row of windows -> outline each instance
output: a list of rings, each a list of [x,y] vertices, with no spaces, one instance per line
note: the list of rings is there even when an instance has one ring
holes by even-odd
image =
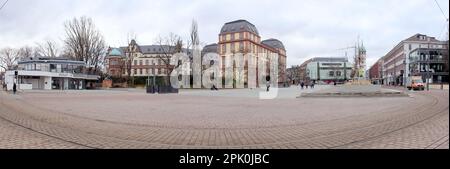
[[[154,74],[158,74],[158,72],[161,74],[167,74],[167,69],[161,68],[163,69],[133,69],[133,74],[136,75],[143,75]]]
[[[221,41],[232,41],[239,40],[250,39],[252,41],[259,42],[259,37],[251,33],[247,32],[239,32],[237,33],[225,34],[221,35],[220,40]]]
[[[158,59],[156,63],[155,60],[151,60],[151,64],[150,63],[150,61],[149,60],[145,60],[145,64],[144,64],[144,60],[134,60],[133,65],[150,65],[156,64],[157,65],[162,65],[163,61],[160,59]]]
[[[231,43],[221,44],[221,48],[220,46],[221,51],[220,53],[224,54],[228,52],[241,52],[260,53],[270,53],[273,51],[268,50],[253,43],[245,42],[233,42]],[[247,50],[248,48],[248,51],[244,51]]]
[[[161,68],[159,69],[132,69],[132,73],[135,75],[144,75],[161,74],[165,74],[167,73],[167,69]],[[113,75],[117,74],[115,73],[120,73],[120,70],[117,70],[119,71],[112,69],[114,70],[110,70],[110,73]],[[122,71],[122,74],[126,74],[126,72],[124,68]]]
[[[338,77],[342,76],[342,72],[340,71],[329,71],[329,77],[334,77],[334,76]]]

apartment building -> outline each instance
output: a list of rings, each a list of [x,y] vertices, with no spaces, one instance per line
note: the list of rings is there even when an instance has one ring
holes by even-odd
[[[404,86],[408,80],[410,80],[412,76],[422,76],[423,80],[432,83],[448,82],[448,42],[436,40],[436,38],[421,34],[416,34],[402,41],[383,57],[382,70],[382,82],[387,85],[397,85]]]

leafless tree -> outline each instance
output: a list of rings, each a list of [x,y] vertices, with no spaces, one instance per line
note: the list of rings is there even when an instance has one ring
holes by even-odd
[[[203,59],[201,55],[202,55],[200,51],[201,49],[200,45],[200,41],[198,33],[198,22],[197,24],[196,20],[192,20],[192,22],[190,32],[190,39],[187,44],[188,54],[191,61],[191,69],[196,68],[200,68],[200,79],[195,79],[193,75],[192,74],[192,78],[194,81],[199,80],[201,86],[202,80],[202,76],[201,76],[203,73],[202,63]],[[199,61],[194,62],[194,55],[199,55]]]
[[[58,48],[57,43],[51,40],[48,40],[43,43],[37,43],[37,47],[36,50],[37,54],[41,56],[52,57],[58,57],[60,53],[59,52]]]
[[[20,58],[27,58],[34,57],[36,55],[35,51],[32,47],[28,46],[25,46],[21,48],[20,47],[19,52]]]
[[[75,18],[72,20],[66,22],[65,25],[66,38],[64,42],[66,47],[71,55],[73,55],[76,60],[83,61],[88,65],[94,67],[94,72],[97,73],[97,71],[102,65],[104,61],[107,49],[104,39],[99,30],[97,30],[91,18],[83,17],[79,18]]]
[[[173,33],[171,33],[166,37],[161,37],[161,36],[156,40],[156,44],[158,45],[161,50],[161,54],[156,57],[161,60],[164,65],[161,67],[165,68],[166,72],[164,72],[166,75],[166,79],[165,77],[166,84],[169,84],[170,77],[170,73],[171,73],[174,67],[174,66],[170,64],[170,60],[173,54],[183,52],[183,42],[181,37]]]
[[[190,33],[190,41],[188,41],[187,46],[188,49],[196,50],[194,49],[199,48],[200,42],[198,32],[198,25],[196,21],[194,20],[192,20],[191,28]]]
[[[131,79],[132,68],[132,64],[134,61],[138,52],[139,48],[138,44],[137,44],[135,39],[132,39],[129,44],[126,50],[126,56],[124,64],[125,70],[126,68],[127,77],[127,81],[130,82],[129,80],[132,79],[131,84],[134,85],[134,78]]]
[[[18,50],[11,48],[7,47],[0,50],[0,68],[4,69],[5,71],[14,69],[14,67],[17,63],[17,62],[20,58],[20,54],[19,50]]]

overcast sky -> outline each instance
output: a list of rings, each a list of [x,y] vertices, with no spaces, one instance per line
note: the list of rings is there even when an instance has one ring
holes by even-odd
[[[188,39],[192,19],[198,20],[200,39],[203,44],[217,43],[219,31],[225,22],[241,19],[245,19],[256,25],[262,39],[275,38],[281,40],[286,47],[288,59],[288,66],[297,65],[312,57],[330,57],[345,56],[345,51],[339,49],[354,45],[358,36],[363,40],[367,50],[369,66],[386,53],[399,42],[417,33],[421,33],[441,39],[446,39],[446,22],[443,15],[433,0],[10,0],[0,12],[0,48],[7,47],[20,47],[24,45],[30,45],[47,40],[53,40],[61,44],[64,37],[64,22],[74,17],[87,16],[93,19],[97,27],[103,34],[109,46],[117,47],[126,45],[128,36],[132,34],[136,35],[138,43],[142,45],[154,44],[156,37],[167,35],[172,32]],[[437,0],[448,18],[449,0]],[[353,55],[353,51],[349,48],[348,55]],[[0,0],[1,5],[6,0]]]

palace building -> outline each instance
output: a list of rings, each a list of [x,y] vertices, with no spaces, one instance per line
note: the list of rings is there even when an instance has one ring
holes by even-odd
[[[138,45],[135,40],[132,40],[129,46],[116,48],[109,48],[107,56],[105,65],[106,71],[110,76],[115,77],[126,77],[130,73],[130,77],[139,77],[156,76],[163,77],[172,72],[170,72],[175,66],[166,63],[172,56],[176,52],[175,46],[161,45]],[[183,52],[188,52],[188,49],[182,49]],[[128,72],[129,69],[131,72]]]
[[[278,84],[280,87],[286,85],[287,81],[286,68],[286,50],[282,42],[276,39],[272,39],[262,40],[256,26],[249,22],[245,20],[237,20],[231,22],[225,23],[220,32],[219,37],[219,41],[217,45],[217,52],[221,58],[221,63],[220,65],[223,73],[225,70],[225,56],[229,54],[240,53],[246,54],[251,53],[255,56],[254,60],[258,63],[259,58],[258,54],[264,53],[268,56],[271,54],[278,54]],[[245,69],[245,80],[244,84],[247,84],[248,78],[248,62],[245,62],[244,71]],[[256,70],[257,87],[261,85],[258,84],[260,77],[258,71],[260,71],[257,65]],[[267,72],[270,70],[266,70]]]

